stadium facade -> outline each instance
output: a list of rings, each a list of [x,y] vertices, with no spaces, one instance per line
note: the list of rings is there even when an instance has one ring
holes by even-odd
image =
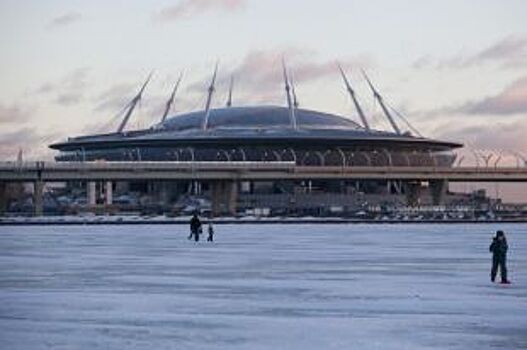
[[[360,123],[342,116],[299,108],[296,94],[284,64],[284,82],[287,106],[254,106],[232,107],[232,78],[226,107],[213,109],[211,105],[215,89],[217,66],[208,90],[206,105],[203,110],[168,117],[181,77],[175,85],[159,124],[143,130],[125,131],[126,125],[150,78],[144,84],[137,95],[130,102],[117,132],[76,137],[49,146],[59,151],[56,161],[216,161],[220,162],[243,161],[261,162],[276,161],[286,161],[308,166],[431,166],[450,167],[456,159],[453,150],[462,146],[461,144],[430,139],[421,136],[416,132],[403,131],[395,120],[397,112],[388,106],[364,72],[363,74],[393,131],[375,130],[371,128],[352,87],[343,70],[339,67],[346,88],[355,106]],[[403,194],[405,186],[394,186],[395,192],[390,189],[391,184],[375,182],[359,184],[334,183],[326,182],[294,184],[274,183],[245,185],[237,189],[249,196],[258,194],[267,198],[260,201],[254,199],[252,205],[237,203],[237,210],[253,207],[273,207],[271,195],[286,199],[277,201],[276,208],[282,207],[292,193],[307,192],[299,189],[308,186],[310,194],[314,185],[317,194],[338,193],[347,204],[353,195],[383,194],[388,198],[392,192]],[[189,184],[178,188],[171,198],[188,193],[197,184]],[[207,196],[206,183],[205,188],[198,186],[200,194]],[[325,206],[335,204],[329,199]],[[302,201],[310,201],[308,195]],[[356,190],[350,191],[350,186]]]
[[[60,161],[104,160],[113,161],[293,161],[300,165],[379,166],[393,165],[398,166],[450,166],[452,159],[451,151],[457,144],[383,131],[367,130],[351,120],[336,115],[301,109],[295,111],[297,123],[296,129],[290,126],[288,108],[271,106],[216,108],[209,112],[208,128],[201,127],[205,116],[204,110],[172,117],[150,129],[118,133],[78,137],[50,146],[61,151],[56,159]]]

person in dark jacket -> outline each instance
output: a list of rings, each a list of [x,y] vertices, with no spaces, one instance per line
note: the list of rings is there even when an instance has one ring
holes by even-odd
[[[491,273],[491,281],[494,282],[499,266],[501,277],[501,283],[505,284],[509,284],[511,282],[507,279],[506,256],[508,248],[508,244],[503,231],[499,230],[494,238],[488,250],[493,253]]]
[[[199,235],[201,234],[202,226],[201,222],[198,217],[198,213],[194,213],[193,216],[190,221],[190,234],[188,238],[190,239],[193,237],[196,242],[199,241]]]
[[[213,242],[214,230],[212,223],[213,222],[209,222],[208,229],[208,236],[207,241],[209,242]]]

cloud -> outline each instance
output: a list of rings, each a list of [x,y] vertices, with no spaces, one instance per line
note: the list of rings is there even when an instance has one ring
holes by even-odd
[[[477,63],[489,61],[503,61],[507,62],[519,57],[527,57],[527,38],[523,37],[512,36],[503,39],[491,45],[478,53],[468,60],[468,63]]]
[[[435,60],[429,55],[426,55],[419,57],[417,60],[412,63],[412,67],[416,69],[420,69],[429,67],[435,64]]]
[[[301,83],[305,83],[330,76],[338,76],[338,72],[336,64],[336,60],[318,60],[316,53],[311,50],[296,48],[289,48],[282,51],[255,51],[248,54],[240,65],[234,69],[234,74],[248,77],[258,84],[282,84],[282,73],[281,58],[285,58],[288,70],[294,76],[295,82]],[[342,66],[347,69],[356,68],[367,68],[372,66],[373,60],[370,56],[365,55],[348,58],[340,59]]]
[[[515,81],[504,89],[503,91],[496,95],[485,98],[480,101],[470,102],[458,109],[458,112],[462,112],[470,114],[485,115],[508,115],[522,113],[527,113],[527,75]]]
[[[85,91],[88,87],[88,80],[90,69],[86,67],[81,67],[71,72],[57,81],[53,82],[46,82],[31,92],[38,95],[53,95],[53,102],[63,106],[70,106],[83,100]]]
[[[39,114],[39,123],[31,122],[32,115],[38,115],[36,107],[17,104],[5,105],[0,104],[0,160],[15,159],[20,148],[23,149],[26,159],[30,158],[35,159],[44,159],[41,157],[49,157],[51,153],[47,146],[52,141],[64,138],[64,130],[60,131],[60,127],[51,127],[46,123],[41,122],[43,116]],[[50,127],[46,131],[45,126]]]
[[[76,22],[80,21],[83,17],[80,13],[74,12],[70,12],[54,18],[50,21],[48,27],[53,28],[64,27]]]
[[[451,140],[469,145],[470,147],[478,149],[497,150],[505,150],[523,152],[527,151],[527,138],[525,138],[525,130],[527,130],[527,120],[519,120],[509,123],[498,122],[490,124],[480,123],[477,124],[473,123],[464,126],[460,126],[456,123],[449,123],[437,129],[434,134],[437,138]]]
[[[5,160],[16,159],[19,150],[22,149],[24,152],[25,159],[32,158],[42,159],[42,157],[50,155],[50,153],[47,147],[47,140],[56,137],[57,134],[42,135],[37,132],[35,127],[23,127],[12,131],[2,132],[0,134],[0,159]]]
[[[116,113],[124,107],[133,97],[137,92],[132,84],[124,83],[120,83],[112,86],[107,89],[94,98],[94,100],[97,104],[93,111],[104,112],[108,111],[111,112]]]
[[[414,110],[404,114],[410,115],[423,121],[432,120],[439,118],[457,116],[469,117],[471,119],[481,117],[480,122],[487,122],[487,117],[508,116],[511,118],[523,114],[527,114],[527,76],[523,76],[513,82],[496,95],[483,98],[454,105],[448,105],[432,109]]]
[[[258,50],[250,52],[237,64],[224,64],[220,63],[218,75],[218,80],[216,84],[216,97],[224,92],[228,89],[229,81],[231,76],[235,78],[234,94],[237,102],[253,102],[260,101],[264,98],[269,98],[271,101],[274,95],[281,92],[280,84],[282,84],[281,61],[282,57],[286,56],[289,60],[303,54],[301,50],[289,48],[285,50]],[[211,71],[197,81],[189,85],[186,89],[187,93],[195,95],[205,95],[212,75],[212,66]]]
[[[514,68],[527,66],[527,37],[521,36],[508,36],[472,54],[459,54],[445,58],[434,58],[429,55],[425,55],[417,59],[412,65],[413,68],[419,69],[423,68],[454,69],[461,69],[488,63],[498,64],[504,68]]]
[[[71,93],[67,93],[65,94],[59,95],[55,100],[56,103],[63,106],[67,106],[74,105],[78,103],[82,100],[82,96],[81,94]]]
[[[283,94],[282,58],[284,58],[289,72],[294,79],[295,85],[308,84],[317,80],[333,76],[336,82],[341,83],[335,60],[322,60],[317,58],[317,53],[308,49],[296,47],[289,47],[284,49],[258,50],[249,52],[238,64],[224,66],[220,65],[219,78],[217,84],[217,90],[227,90],[231,74],[235,79],[235,93],[237,101],[250,102],[268,102]],[[361,68],[370,68],[376,64],[371,56],[365,54],[341,59],[340,64],[347,70]],[[205,93],[211,77],[212,72],[187,87],[187,91],[193,93]]]
[[[29,108],[21,106],[17,104],[6,105],[0,104],[0,124],[10,124],[21,123],[25,122],[29,120],[31,115],[31,112]]]
[[[242,10],[246,7],[247,0],[182,0],[176,5],[164,8],[154,17],[163,21],[171,21],[195,17],[208,12],[219,12],[230,13]]]
[[[55,86],[52,84],[48,82],[43,84],[33,91],[34,93],[39,94],[45,94],[53,92],[55,90]]]
[[[34,128],[27,127],[23,127],[14,131],[9,131],[1,134],[2,143],[5,144],[18,143],[23,145],[29,141],[36,139],[36,133]]]
[[[94,121],[83,128],[81,133],[95,133],[112,131],[116,129],[125,115],[125,111],[129,108],[129,104],[137,93],[140,86],[129,83],[119,83],[110,87],[101,93],[94,96],[92,100],[95,104],[93,112],[104,117],[102,121]],[[127,130],[135,128],[145,128],[151,126],[154,122],[158,122],[163,110],[168,95],[158,95],[147,89],[134,110],[132,118],[128,122]],[[176,105],[179,107],[178,103],[179,99],[176,97]]]

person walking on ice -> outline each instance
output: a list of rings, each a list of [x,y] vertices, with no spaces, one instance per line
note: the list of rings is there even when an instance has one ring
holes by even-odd
[[[488,250],[493,253],[492,261],[491,276],[491,281],[494,282],[496,277],[498,268],[500,269],[501,279],[501,284],[511,284],[507,277],[506,256],[508,248],[508,244],[503,231],[498,230]]]
[[[193,216],[190,221],[190,234],[188,238],[189,240],[193,237],[196,242],[200,241],[199,240],[199,236],[201,233],[202,229],[202,225],[197,213],[194,213]]]
[[[208,228],[208,234],[207,241],[209,242],[213,242],[214,230],[212,223],[212,222],[209,221]]]

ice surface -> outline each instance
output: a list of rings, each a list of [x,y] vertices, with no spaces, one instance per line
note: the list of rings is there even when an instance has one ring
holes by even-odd
[[[215,243],[188,241],[186,226],[60,226],[0,227],[0,349],[380,349],[527,349],[527,225],[306,225],[217,225]],[[513,286],[503,286],[489,283],[490,256],[488,248],[493,230],[505,229],[510,244],[509,265]]]

